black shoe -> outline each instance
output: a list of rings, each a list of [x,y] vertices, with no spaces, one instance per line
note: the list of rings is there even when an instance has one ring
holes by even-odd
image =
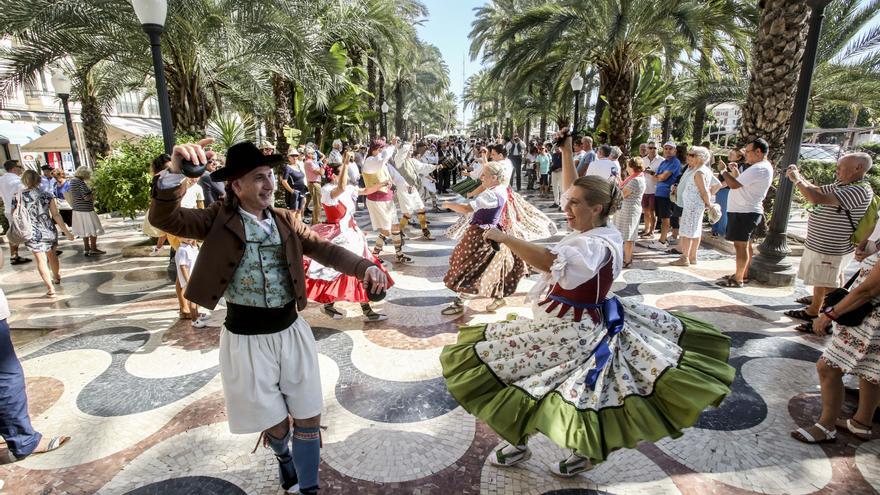
[[[24,258],[19,256],[10,259],[10,264],[13,265],[23,264],[31,262],[32,260],[28,258]]]
[[[61,256],[63,253],[63,251],[61,250],[56,250],[55,252],[56,256]]]
[[[551,206],[550,204],[550,208],[557,209],[561,207],[558,204],[554,203]]]

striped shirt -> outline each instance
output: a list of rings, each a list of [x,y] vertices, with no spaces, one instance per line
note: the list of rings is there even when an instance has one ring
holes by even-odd
[[[73,200],[72,207],[73,211],[86,212],[94,211],[94,201],[84,199],[85,196],[92,193],[91,189],[86,184],[84,181],[78,178],[73,178],[69,181],[70,185],[70,191]]]
[[[809,215],[805,246],[811,250],[823,254],[837,256],[847,255],[855,250],[851,238],[854,231],[853,224],[857,226],[865,214],[873,196],[873,192],[869,184],[865,180],[843,185],[836,183],[822,186],[818,189],[824,194],[833,194],[839,202],[840,206],[828,205],[818,205]],[[852,219],[852,225],[846,214],[847,209]]]

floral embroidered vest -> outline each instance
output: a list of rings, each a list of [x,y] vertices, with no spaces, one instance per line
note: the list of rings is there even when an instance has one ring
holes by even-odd
[[[229,302],[240,305],[265,308],[277,308],[282,307],[292,300],[295,296],[284,248],[276,225],[273,219],[271,232],[266,232],[257,221],[246,215],[240,215],[244,226],[246,245],[242,258],[224,294],[225,299]]]

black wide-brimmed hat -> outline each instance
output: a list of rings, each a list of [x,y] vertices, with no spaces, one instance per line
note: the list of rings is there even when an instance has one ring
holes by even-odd
[[[284,163],[285,159],[283,155],[279,154],[264,155],[260,149],[252,142],[246,141],[234,145],[227,150],[226,155],[225,166],[211,173],[211,179],[218,182],[233,180],[241,177],[257,167],[264,166],[271,166]]]

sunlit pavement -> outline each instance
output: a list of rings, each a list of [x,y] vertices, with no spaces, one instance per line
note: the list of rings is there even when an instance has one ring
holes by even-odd
[[[313,303],[303,314],[317,336],[325,400],[321,481],[324,493],[475,494],[711,493],[738,494],[874,493],[880,485],[880,441],[864,442],[842,433],[837,443],[820,447],[801,444],[788,437],[790,429],[811,424],[821,408],[814,365],[825,341],[793,332],[794,323],[780,314],[806,291],[749,285],[741,289],[718,289],[713,280],[732,272],[732,257],[702,249],[698,265],[686,269],[666,266],[674,257],[641,247],[632,269],[625,271],[613,288],[617,294],[668,309],[681,310],[714,323],[732,338],[731,364],[738,370],[733,392],[718,409],[708,411],[683,437],[616,453],[592,471],[570,480],[553,479],[546,467],[567,454],[540,436],[531,442],[535,456],[519,467],[503,470],[490,466],[485,459],[501,442],[491,430],[459,408],[446,391],[437,360],[442,346],[455,341],[457,325],[498,320],[510,313],[531,314],[523,296],[534,282],[524,279],[509,306],[494,314],[485,312],[486,300],[470,300],[463,316],[442,316],[439,311],[454,297],[441,283],[453,243],[441,235],[456,215],[447,213],[429,215],[436,242],[410,241],[406,248],[416,261],[410,266],[393,265],[390,246],[384,255],[396,284],[377,308],[390,316],[386,322],[362,323],[357,304],[338,304],[349,318],[335,321],[326,318]],[[33,264],[2,268],[0,282],[14,311],[10,323],[26,375],[33,423],[45,435],[72,434],[70,443],[57,451],[0,467],[5,494],[279,494],[274,456],[262,447],[251,454],[257,435],[231,435],[227,429],[217,362],[218,336],[225,309],[214,310],[209,328],[198,330],[178,320],[173,287],[166,277],[167,257],[122,258],[121,249],[142,240],[138,221],[105,220],[108,234],[99,240],[107,256],[84,258],[79,242],[62,243],[63,282],[57,300],[47,300]],[[546,208],[550,202],[533,195],[534,202]],[[362,227],[369,223],[364,211],[358,213]]]

